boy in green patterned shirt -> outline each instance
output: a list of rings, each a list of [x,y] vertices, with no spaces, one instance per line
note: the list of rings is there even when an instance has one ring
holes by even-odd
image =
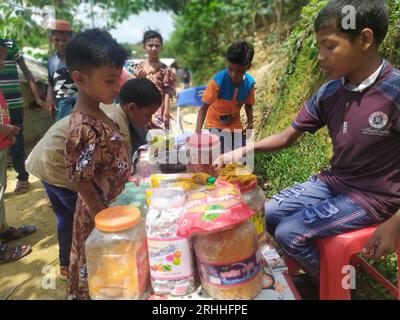
[[[18,181],[14,193],[25,193],[29,188],[29,184],[28,180],[29,176],[25,168],[25,151],[23,131],[24,105],[20,87],[17,66],[18,65],[23,73],[28,83],[37,104],[43,108],[45,107],[44,101],[40,97],[38,88],[32,75],[26,65],[23,57],[15,41],[8,39],[2,39],[7,47],[7,56],[3,70],[0,71],[0,89],[3,93],[9,108],[11,123],[21,129],[16,138],[16,143],[10,148],[13,166],[18,175],[17,176]]]

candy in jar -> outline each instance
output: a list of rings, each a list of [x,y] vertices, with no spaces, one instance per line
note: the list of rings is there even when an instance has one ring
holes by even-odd
[[[192,293],[195,289],[195,284],[193,264],[193,256],[192,245],[187,237],[177,237],[178,220],[183,212],[185,200],[185,194],[182,189],[174,188],[152,189],[150,199],[149,210],[147,216],[146,227],[150,266],[151,282],[153,289],[156,294],[165,295],[170,294],[180,296]]]
[[[148,288],[149,282],[149,271],[148,256],[145,229],[145,224],[138,209],[130,206],[116,206],[105,209],[95,216],[95,228],[89,236],[85,244],[89,281],[89,293],[91,298],[95,300],[110,299],[143,299]]]

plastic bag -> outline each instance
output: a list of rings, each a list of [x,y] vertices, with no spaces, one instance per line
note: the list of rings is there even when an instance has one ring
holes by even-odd
[[[197,192],[193,192],[189,194],[184,213],[179,220],[178,235],[183,237],[187,237],[194,234],[201,234],[215,232],[229,229],[245,221],[254,214],[242,200],[239,190],[232,185],[228,185],[223,187],[217,187],[212,190]]]

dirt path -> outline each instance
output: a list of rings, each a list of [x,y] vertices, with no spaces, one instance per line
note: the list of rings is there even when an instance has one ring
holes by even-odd
[[[27,193],[20,195],[15,195],[11,192],[14,190],[16,182],[14,171],[8,170],[8,184],[5,202],[7,219],[10,226],[19,226],[23,224],[35,224],[38,228],[37,232],[21,240],[10,243],[14,245],[21,244],[30,244],[32,247],[32,252],[27,256],[15,262],[0,265],[0,300],[7,299],[63,299],[65,296],[65,283],[58,278],[58,245],[56,231],[56,219],[42,185],[40,181],[34,177],[30,176],[31,188]],[[43,279],[45,283],[44,289],[42,285]],[[50,279],[54,279],[54,287],[52,280]]]
[[[8,182],[5,202],[7,219],[9,225],[17,227],[23,224],[34,224],[38,227],[38,231],[30,236],[10,244],[14,245],[21,244],[30,244],[32,247],[32,251],[29,255],[18,261],[2,265],[0,265],[0,300],[7,299],[65,299],[66,282],[61,281],[58,277],[58,245],[56,229],[56,218],[50,206],[50,203],[41,183],[36,177],[30,176],[31,188],[26,194],[18,195],[13,194],[16,182],[15,172],[11,168],[8,172]],[[198,108],[185,108],[182,112],[182,123],[185,130],[194,130],[196,119]],[[176,121],[176,109],[171,111],[172,116]],[[176,128],[175,120],[172,127]]]

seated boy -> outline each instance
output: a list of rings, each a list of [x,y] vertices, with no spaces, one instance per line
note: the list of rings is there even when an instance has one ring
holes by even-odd
[[[389,24],[388,8],[383,1],[332,0],[320,11],[314,23],[319,51],[318,59],[324,72],[333,80],[325,83],[303,107],[296,118],[289,127],[282,132],[268,137],[254,144],[220,157],[220,163],[238,160],[251,150],[258,152],[271,152],[280,150],[288,147],[306,132],[313,133],[326,126],[332,140],[334,153],[330,169],[312,177],[307,181],[284,190],[266,204],[266,220],[269,232],[274,236],[287,254],[298,261],[310,275],[318,279],[320,263],[319,252],[315,242],[319,238],[331,236],[373,225],[389,219],[396,223],[399,219],[400,197],[400,172],[399,168],[400,150],[400,91],[396,89],[400,87],[400,72],[379,56],[379,48],[387,33]],[[346,17],[343,8],[349,5],[354,6],[357,16],[355,29],[344,29],[342,22]],[[390,231],[391,237],[396,237],[396,232],[388,223],[373,239],[383,239],[382,232]],[[369,244],[367,250],[373,253]]]
[[[222,153],[241,147],[245,144],[245,136],[243,133],[243,126],[240,117],[240,111],[244,104],[247,117],[247,125],[246,129],[253,130],[253,106],[255,102],[255,83],[253,77],[247,73],[251,66],[254,54],[254,50],[251,44],[244,42],[236,42],[229,47],[226,56],[226,62],[227,68],[217,73],[207,86],[202,99],[203,104],[198,114],[196,128],[196,132],[201,132],[205,121],[205,126],[212,132],[220,135]]]

